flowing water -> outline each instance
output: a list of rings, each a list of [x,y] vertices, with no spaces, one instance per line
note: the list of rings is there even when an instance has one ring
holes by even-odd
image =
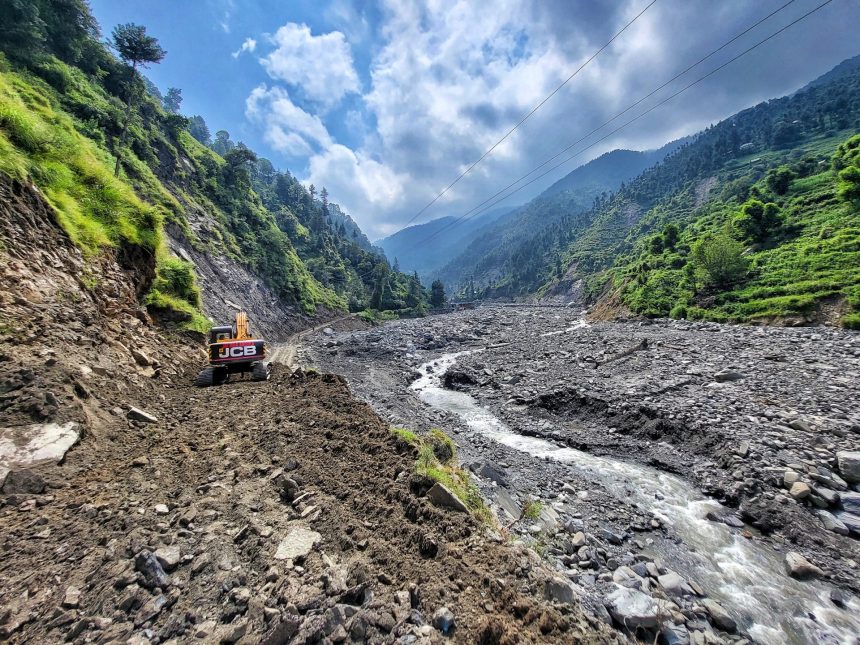
[[[860,641],[860,601],[853,597],[845,610],[837,608],[829,598],[831,586],[819,581],[802,582],[789,577],[784,571],[782,554],[742,536],[725,525],[705,520],[707,512],[725,510],[720,504],[703,496],[684,480],[652,468],[592,455],[544,440],[517,434],[467,394],[443,389],[440,378],[464,353],[444,355],[419,367],[422,376],[411,385],[422,401],[433,407],[458,415],[469,429],[501,444],[541,459],[549,459],[566,465],[574,471],[655,515],[683,541],[684,556],[675,568],[700,584],[707,594],[720,602],[749,636],[762,645],[825,643],[857,645]]]

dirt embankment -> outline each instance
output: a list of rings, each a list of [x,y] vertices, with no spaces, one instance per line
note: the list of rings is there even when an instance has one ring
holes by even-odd
[[[52,214],[29,187],[3,185],[0,333],[2,439],[15,442],[25,428],[48,423],[76,422],[81,438],[61,463],[14,469],[0,496],[0,639],[20,642],[395,642],[612,642],[618,638],[609,628],[584,614],[570,588],[554,578],[530,551],[508,543],[469,516],[434,507],[410,487],[415,454],[392,438],[386,425],[335,376],[297,373],[276,366],[270,382],[236,381],[220,388],[196,390],[190,384],[203,354],[187,337],[165,335],[137,307],[133,282],[111,257],[86,262],[54,223]]]

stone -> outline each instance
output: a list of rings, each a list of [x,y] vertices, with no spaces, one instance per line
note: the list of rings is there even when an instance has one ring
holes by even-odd
[[[860,451],[841,451],[836,453],[838,468],[842,478],[849,483],[860,483]]]
[[[721,605],[714,600],[709,598],[703,598],[700,603],[704,606],[711,618],[712,623],[719,628],[729,633],[734,633],[738,630],[736,622]]]
[[[135,348],[131,349],[131,353],[136,363],[141,366],[144,367],[150,366],[152,363],[151,359],[142,351],[138,349]]]
[[[855,514],[843,511],[838,511],[834,513],[835,518],[845,525],[852,536],[860,537],[860,515]]]
[[[812,493],[825,501],[827,505],[831,506],[837,504],[840,499],[840,494],[828,488],[816,485],[811,487]]]
[[[791,487],[789,493],[795,500],[801,500],[809,497],[811,490],[809,485],[803,482],[797,481]]]
[[[729,382],[733,382],[741,380],[746,377],[741,373],[736,371],[730,370],[721,370],[714,375],[714,380],[719,383]]]
[[[660,634],[663,640],[661,642],[665,643],[665,645],[690,645],[690,636],[686,626],[673,623],[666,623],[661,626]]]
[[[573,583],[566,579],[559,576],[555,576],[546,580],[544,584],[544,596],[547,600],[564,604],[572,604],[577,596],[577,588]]]
[[[431,503],[438,507],[449,508],[460,512],[469,513],[468,508],[452,491],[442,484],[437,482],[427,491],[427,497]]]
[[[127,413],[127,417],[131,420],[147,423],[155,423],[159,420],[154,416],[138,408],[134,407],[130,407]]]
[[[153,553],[165,571],[169,572],[177,567],[181,560],[181,554],[180,547],[176,545],[170,545],[158,549]]]
[[[816,512],[816,513],[821,520],[825,529],[841,535],[849,535],[849,530],[847,526],[833,514],[823,509]]]
[[[571,539],[571,543],[575,549],[585,545],[587,540],[585,534],[581,531],[577,531]]]
[[[786,488],[791,488],[792,485],[798,481],[800,477],[798,473],[792,470],[786,470],[783,475],[783,486]]]
[[[434,628],[446,635],[454,628],[456,623],[454,615],[447,607],[443,607],[435,611],[431,621]]]
[[[70,422],[62,425],[53,423],[0,428],[0,486],[5,487],[5,482],[9,473],[14,470],[44,463],[59,463],[71,447],[77,443],[80,437],[80,427],[78,423]]]
[[[811,563],[802,555],[796,552],[788,552],[785,557],[785,562],[786,568],[790,576],[797,579],[804,580],[818,578],[824,575],[824,572],[818,567]]]
[[[3,494],[34,494],[38,495],[43,493],[46,487],[44,479],[37,473],[29,469],[22,469],[10,470],[2,487]]]
[[[854,492],[843,492],[840,497],[841,505],[844,511],[858,515],[860,515],[860,493]]]
[[[76,587],[70,586],[66,589],[62,603],[63,608],[73,609],[78,607],[80,603],[81,591]]]
[[[169,512],[169,507],[165,504],[158,504],[154,506],[154,510],[157,515],[167,515]]]
[[[669,602],[656,599],[643,592],[625,587],[618,586],[615,590],[606,596],[604,603],[614,619],[629,630],[634,631],[641,628],[648,629],[656,627],[658,623],[658,616],[669,616]]]
[[[167,595],[159,594],[148,601],[142,606],[135,617],[134,622],[136,627],[140,626],[156,617],[168,603]]]
[[[602,528],[599,533],[601,537],[611,543],[611,544],[620,545],[623,543],[624,538],[623,534],[618,534],[607,528]]]
[[[144,549],[135,556],[135,569],[143,575],[143,585],[148,588],[152,589],[157,587],[162,589],[170,585],[170,579],[164,571],[161,565],[153,553]]]
[[[274,556],[275,560],[295,560],[306,557],[313,549],[315,545],[321,541],[322,537],[319,533],[302,526],[297,526],[288,532],[288,533],[280,542]]]
[[[686,582],[679,574],[673,571],[670,571],[658,577],[658,582],[669,595],[679,596],[691,594],[692,590]]]

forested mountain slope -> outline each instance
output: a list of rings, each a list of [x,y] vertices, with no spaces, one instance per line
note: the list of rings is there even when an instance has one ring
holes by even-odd
[[[419,275],[426,283],[430,281],[435,272],[461,253],[478,236],[495,222],[512,211],[512,207],[505,206],[492,209],[473,218],[460,222],[456,216],[441,217],[429,222],[408,227],[377,242],[391,261],[397,260],[401,269],[407,271],[417,271]]]
[[[555,259],[543,267],[549,293],[564,293],[584,277],[594,293],[604,288],[607,278],[613,280],[615,301],[637,312],[658,315],[674,314],[740,321],[775,317],[812,317],[824,301],[834,301],[836,317],[851,325],[860,274],[857,201],[849,187],[856,163],[846,149],[856,145],[845,140],[860,129],[860,70],[854,58],[796,93],[749,108],[711,127],[655,168],[648,170],[590,212],[591,225],[569,240],[562,235],[547,241],[547,254]],[[713,258],[734,265],[729,274],[714,275]],[[558,279],[558,265],[564,267],[565,277]]]
[[[453,290],[469,298],[476,294],[476,283],[487,289],[485,294],[493,297],[523,295],[539,287],[539,268],[553,259],[541,252],[546,236],[555,239],[573,235],[590,221],[579,216],[588,213],[595,200],[605,199],[609,193],[662,159],[684,143],[677,140],[657,150],[643,151],[613,150],[579,167],[551,186],[538,197],[482,229],[461,253],[436,273]],[[472,221],[467,219],[450,230],[452,235]]]
[[[420,310],[425,296],[415,279],[393,272],[383,257],[368,250],[369,245],[336,206],[316,197],[289,174],[279,172],[241,143],[207,146],[198,119],[186,118],[148,92],[138,65],[159,62],[165,53],[142,28],[130,26],[120,35],[139,48],[119,49],[121,61],[102,44],[98,27],[85,2],[37,2],[3,4],[0,16],[0,171],[19,181],[32,182],[45,194],[70,237],[91,256],[109,252],[146,269],[140,295],[152,310],[201,329],[207,323],[199,311],[219,313],[225,293],[200,295],[193,264],[172,254],[169,248],[187,248],[186,256],[210,262],[208,274],[232,277],[239,305],[246,291],[264,289],[258,301],[276,299],[284,311],[300,316],[326,311],[366,308]]]

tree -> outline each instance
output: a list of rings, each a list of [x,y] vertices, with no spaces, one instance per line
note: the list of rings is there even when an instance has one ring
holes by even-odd
[[[667,249],[674,250],[679,238],[679,229],[677,225],[670,223],[665,226],[662,232],[663,246]]]
[[[797,176],[795,172],[786,166],[769,171],[766,180],[769,189],[778,195],[784,195],[788,190],[791,183]]]
[[[747,270],[747,260],[743,256],[744,246],[723,231],[715,235],[709,235],[698,240],[692,247],[692,256],[697,265],[704,271],[708,283],[719,288],[725,288],[735,283],[745,275]]]
[[[189,132],[193,138],[194,138],[203,145],[209,146],[211,142],[211,135],[208,127],[203,117],[199,115],[195,115],[190,118],[189,127]]]
[[[137,65],[144,67],[150,64],[157,64],[165,57],[166,52],[158,43],[157,39],[146,34],[146,30],[144,26],[131,23],[117,25],[112,32],[113,45],[122,60],[129,68],[129,79],[126,85],[126,110],[116,154],[115,176],[119,175],[120,159],[120,150],[125,144],[126,137],[137,86]]]
[[[215,140],[211,147],[219,155],[224,156],[235,147],[235,143],[231,141],[229,132],[222,130],[218,130],[215,135]]]
[[[446,299],[444,284],[438,279],[431,284],[431,291],[430,302],[433,307],[438,308],[444,306]]]
[[[179,112],[183,98],[182,99],[181,89],[173,87],[170,87],[162,100],[162,105],[166,111],[175,114]]]
[[[741,207],[741,211],[732,219],[735,227],[741,234],[745,240],[756,242],[763,242],[775,232],[782,224],[781,211],[778,205],[774,203],[764,203],[756,199],[750,199]]]
[[[856,166],[848,166],[839,172],[838,196],[842,199],[848,201],[860,200],[860,169]]]

